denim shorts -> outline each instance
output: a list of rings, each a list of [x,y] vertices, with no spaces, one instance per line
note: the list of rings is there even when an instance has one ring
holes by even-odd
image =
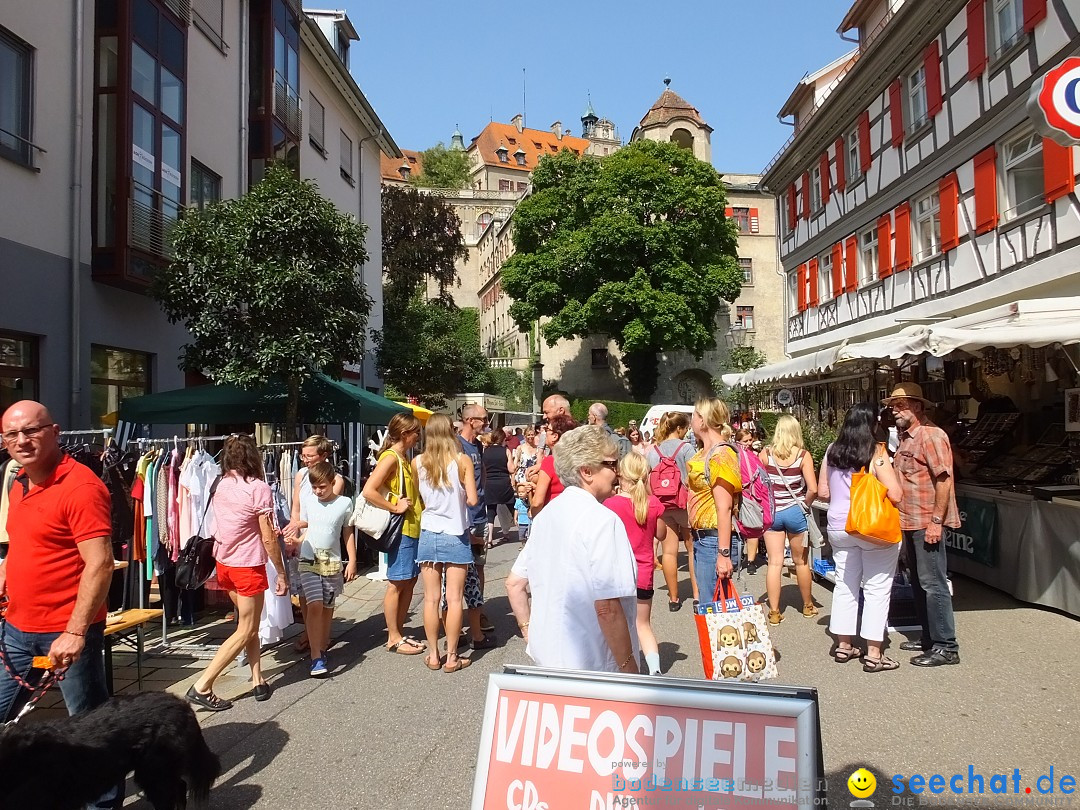
[[[768,531],[784,532],[790,535],[799,535],[808,531],[806,514],[800,504],[795,504],[775,513],[772,524]]]
[[[411,537],[403,533],[401,541],[396,548],[388,553],[387,579],[393,581],[404,581],[418,578],[419,568],[416,560],[417,552],[418,538]]]
[[[473,561],[468,534],[455,535],[421,529],[417,551],[417,563],[424,563],[428,562],[467,565]]]

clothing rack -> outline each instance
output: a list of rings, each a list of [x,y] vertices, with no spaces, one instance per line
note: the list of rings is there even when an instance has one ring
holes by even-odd
[[[114,432],[114,428],[103,428],[105,429],[81,430],[64,430],[60,431],[60,436],[101,435],[107,437],[111,436]]]
[[[259,449],[278,447],[299,447],[304,445],[305,441],[296,441],[292,442],[276,442],[259,445]],[[335,450],[338,449],[339,445],[337,441],[328,439]]]

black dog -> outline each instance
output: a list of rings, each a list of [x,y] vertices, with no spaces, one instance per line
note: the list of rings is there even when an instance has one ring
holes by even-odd
[[[78,810],[103,795],[111,787],[122,784],[133,770],[134,780],[155,810],[181,810],[186,807],[189,793],[195,805],[205,804],[212,784],[220,774],[220,761],[206,744],[193,711],[185,701],[170,694],[150,692],[111,699],[97,708],[72,717],[27,725],[0,726],[0,810],[24,810],[31,808],[54,810]]]

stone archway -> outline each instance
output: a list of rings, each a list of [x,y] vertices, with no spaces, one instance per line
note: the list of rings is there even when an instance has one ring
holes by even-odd
[[[706,372],[700,369],[689,369],[681,372],[675,377],[673,386],[678,404],[693,405],[699,399],[714,395],[711,384],[711,376]]]

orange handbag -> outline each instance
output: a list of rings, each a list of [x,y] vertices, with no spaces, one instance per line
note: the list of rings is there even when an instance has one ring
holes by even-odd
[[[898,508],[887,498],[887,487],[864,468],[852,474],[850,493],[850,507],[845,528],[848,533],[857,534],[863,539],[885,545],[898,544],[902,538]]]

